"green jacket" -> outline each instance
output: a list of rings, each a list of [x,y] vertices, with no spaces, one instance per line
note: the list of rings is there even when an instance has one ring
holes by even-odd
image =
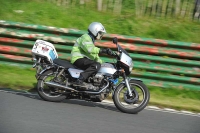
[[[71,54],[71,63],[73,64],[77,59],[86,57],[92,60],[94,60],[100,63],[102,63],[102,60],[100,58],[98,54],[99,54],[100,48],[96,47],[95,46],[92,40],[92,38],[87,34],[82,35],[80,38],[79,37],[76,41],[72,49]]]

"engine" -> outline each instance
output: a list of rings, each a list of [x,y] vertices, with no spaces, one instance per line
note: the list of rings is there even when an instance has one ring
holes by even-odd
[[[71,83],[72,86],[74,86],[88,90],[99,90],[102,84],[102,81],[104,77],[103,74],[99,73],[97,73],[97,74],[90,77],[88,79],[84,84],[86,85],[82,86]]]
[[[94,85],[95,86],[100,86],[104,77],[103,74],[99,73],[97,73],[97,74],[92,76],[88,78],[88,83],[90,83]]]
[[[90,90],[99,90],[100,86],[101,88],[103,78],[104,78],[103,74],[99,73],[97,73],[97,74],[93,76],[88,78],[88,82],[84,84],[86,84],[87,85],[83,87],[86,88]]]
[[[93,78],[93,85],[96,86],[100,86],[104,77],[103,74],[99,73],[97,73]]]
[[[99,73],[98,72],[95,76],[91,77],[88,78],[88,82],[91,83],[93,83],[94,86],[100,86],[101,85],[101,81],[102,81],[104,77],[103,74]]]

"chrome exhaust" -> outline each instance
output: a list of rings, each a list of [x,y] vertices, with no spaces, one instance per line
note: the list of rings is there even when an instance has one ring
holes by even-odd
[[[59,83],[51,82],[43,82],[48,86],[55,87],[63,89],[66,89],[71,91],[80,92],[70,87],[58,84]]]
[[[48,86],[55,87],[63,89],[66,89],[71,91],[80,92],[84,92],[85,93],[97,95],[104,91],[109,85],[109,83],[110,82],[106,81],[107,82],[106,86],[97,92],[91,91],[78,91],[70,87],[58,84],[59,83],[51,82],[43,82]]]

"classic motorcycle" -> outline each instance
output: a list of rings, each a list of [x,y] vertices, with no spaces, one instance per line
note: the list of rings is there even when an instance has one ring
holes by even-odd
[[[90,76],[84,83],[84,85],[78,85],[74,83],[83,71],[70,63],[68,60],[59,59],[54,45],[49,42],[41,40],[37,40],[34,45],[32,49],[32,54],[34,63],[33,68],[36,68],[37,87],[37,91],[40,97],[44,100],[54,102],[59,102],[65,99],[79,99],[96,102],[100,102],[105,99],[109,97],[113,99],[115,106],[121,111],[125,113],[130,113],[135,114],[142,110],[146,107],[148,103],[150,98],[150,94],[148,89],[145,85],[140,79],[132,78],[127,77],[129,76],[133,68],[133,63],[132,59],[128,53],[118,44],[118,39],[114,37],[113,42],[117,47],[117,52],[113,51],[111,55],[117,59],[112,64],[107,62],[102,64],[100,70],[96,73]]]

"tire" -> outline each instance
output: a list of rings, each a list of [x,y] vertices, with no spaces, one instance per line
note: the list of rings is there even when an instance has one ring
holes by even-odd
[[[134,91],[132,91],[132,93],[136,98],[135,102],[129,103],[131,102],[126,102],[125,97],[126,96],[128,91],[125,91],[126,87],[125,83],[121,83],[115,90],[113,98],[114,103],[117,108],[121,111],[125,113],[135,114],[139,112],[144,109],[147,105],[149,101],[150,97],[150,94],[148,89],[143,82],[134,80],[130,80],[129,82],[131,90],[133,90],[135,89],[136,91],[137,92],[133,94]],[[143,94],[141,103],[139,103],[140,101],[141,96],[138,96],[138,99],[135,94],[139,94],[138,91],[140,90],[142,94]],[[123,96],[119,95],[122,94],[119,92],[122,92]],[[136,89],[137,86],[140,89]],[[123,92],[124,91],[126,92]]]
[[[39,95],[43,100],[53,102],[60,102],[64,100],[65,98],[66,100],[66,95],[61,94],[53,95],[48,94],[44,91],[45,89],[43,88],[47,88],[47,92],[49,88],[49,91],[51,91],[51,89],[55,89],[56,88],[48,87],[48,86],[44,84],[45,80],[51,76],[53,77],[53,72],[54,74],[53,70],[50,69],[50,70],[45,71],[40,77],[37,84],[37,91]]]

